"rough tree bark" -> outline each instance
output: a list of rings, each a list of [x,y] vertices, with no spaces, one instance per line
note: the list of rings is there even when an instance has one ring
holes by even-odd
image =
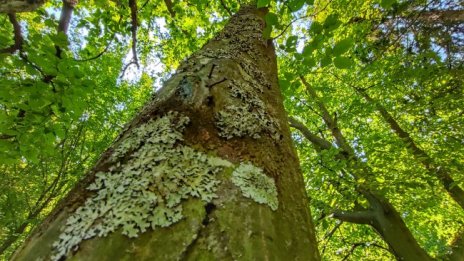
[[[235,15],[221,33],[183,63],[175,74],[133,120],[85,178],[81,181],[14,255],[13,260],[61,260],[68,258],[75,260],[301,260],[319,260],[318,253],[306,195],[297,157],[293,147],[278,85],[275,51],[271,42],[262,39],[264,9],[245,6]]]
[[[0,13],[9,13],[24,12],[28,12],[33,11],[39,7],[44,4],[45,0],[0,0]]]

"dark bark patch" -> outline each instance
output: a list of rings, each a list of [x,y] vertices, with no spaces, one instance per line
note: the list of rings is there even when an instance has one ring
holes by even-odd
[[[209,107],[214,107],[215,103],[214,102],[214,97],[212,96],[208,96],[210,97],[207,97],[206,101],[206,105]]]
[[[207,203],[205,206],[206,215],[203,220],[202,223],[205,227],[206,226],[209,224],[210,220],[209,216],[212,212],[213,211],[216,209],[216,205],[212,203]]]

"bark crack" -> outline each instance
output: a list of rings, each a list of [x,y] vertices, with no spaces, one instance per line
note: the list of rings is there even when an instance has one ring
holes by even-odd
[[[182,257],[178,260],[187,260],[188,258],[193,252],[200,238],[204,237],[204,232],[209,224],[210,224],[211,214],[216,208],[216,204],[209,202],[211,203],[208,203],[204,206],[205,210],[205,215],[202,221],[202,225],[198,230],[196,234],[192,239],[190,243],[186,246],[184,250],[181,254],[180,257]]]
[[[228,79],[224,77],[223,79],[217,82],[211,84],[206,87],[210,88],[214,87],[214,86],[224,82]]]

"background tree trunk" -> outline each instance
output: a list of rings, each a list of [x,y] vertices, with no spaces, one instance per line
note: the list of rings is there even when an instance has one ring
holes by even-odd
[[[265,10],[252,7],[242,7],[221,33],[181,65],[175,74],[127,127],[111,148],[107,150],[93,169],[71,192],[14,256],[13,260],[34,260],[38,258],[60,260],[67,257],[78,260],[285,260],[319,260],[309,208],[298,160],[293,147],[278,85],[275,51],[271,42],[262,39]]]

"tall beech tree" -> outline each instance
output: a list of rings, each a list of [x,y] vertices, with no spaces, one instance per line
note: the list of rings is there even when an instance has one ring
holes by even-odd
[[[273,44],[263,38],[265,9],[243,6],[220,33],[200,50],[183,62],[175,73],[143,108],[87,175],[37,229],[14,256],[12,260],[29,260],[39,258],[60,260],[64,257],[89,260],[109,260],[125,258],[170,260],[184,259],[195,260],[277,259],[315,260],[319,258],[298,161],[294,151],[278,85],[276,60]]]

